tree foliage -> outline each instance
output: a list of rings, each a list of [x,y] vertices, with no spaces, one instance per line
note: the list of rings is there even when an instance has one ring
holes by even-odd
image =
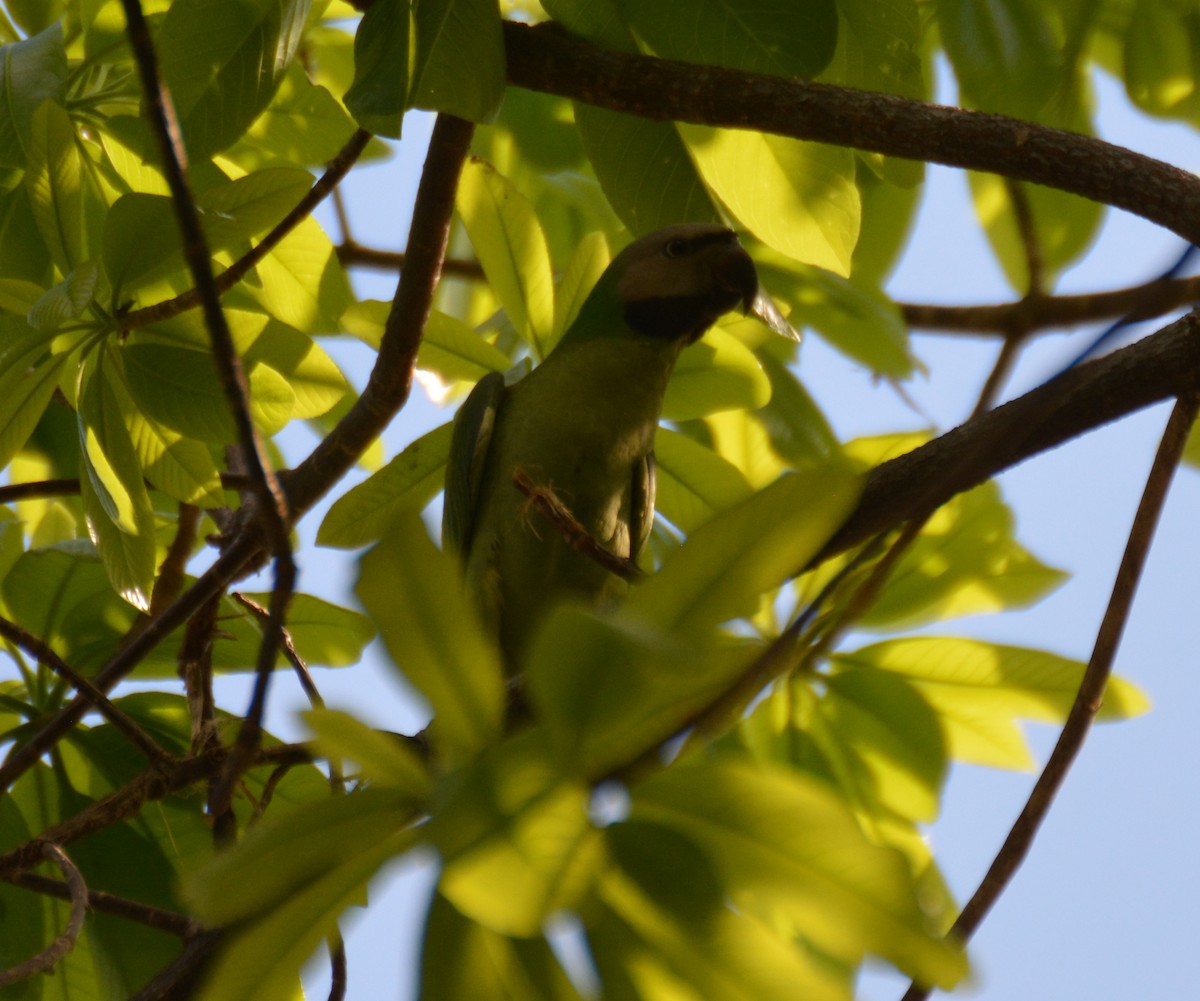
[[[879,956],[921,985],[954,988],[968,970],[964,947],[995,887],[959,910],[921,833],[936,816],[950,762],[1031,768],[1021,720],[1066,723],[1026,813],[1034,826],[1092,719],[1138,715],[1146,698],[1107,672],[1156,512],[1194,414],[1200,359],[1192,317],[990,411],[998,378],[1032,336],[1052,326],[1163,313],[1197,298],[1197,282],[1179,278],[1082,297],[1055,295],[1056,277],[1085,254],[1108,205],[1135,212],[1195,241],[1200,183],[1190,174],[1091,137],[1091,86],[1099,69],[1117,75],[1144,112],[1199,124],[1194,10],[1171,0],[808,0],[542,0],[541,5],[478,0],[238,0],[8,0],[0,22],[0,408],[0,626],[8,661],[0,689],[0,778],[0,998],[295,998],[302,964],[327,941],[339,970],[338,919],[388,860],[432,851],[441,868],[423,930],[422,998],[577,999],[590,977],[611,1000],[849,998],[864,959]],[[419,515],[441,490],[448,426],[421,436],[352,490],[338,485],[408,399],[414,371],[450,401],[487,373],[537,364],[552,348],[616,248],[669,222],[721,219],[739,228],[767,289],[794,323],[888,381],[914,375],[913,327],[997,335],[1004,347],[972,420],[949,434],[838,441],[794,367],[795,348],[752,320],[728,319],[680,359],[658,440],[659,516],[644,580],[613,613],[562,606],[546,621],[521,671],[531,718],[508,719],[509,685],[451,559],[432,543]],[[1022,545],[993,476],[1017,461],[1150,402],[1178,400],[1092,661],[914,628],[1037,603],[1065,579]],[[990,307],[897,304],[885,283],[907,246],[926,161],[968,168],[979,221],[1018,298]],[[325,233],[311,213],[363,160],[383,159],[415,107],[438,114],[403,256]],[[375,635],[432,711],[420,735],[387,735],[323,706],[306,666],[351,667]],[[329,493],[338,494],[315,535],[329,559],[358,560],[357,611],[296,591],[291,530]],[[310,744],[286,745],[262,730],[271,671],[291,665],[312,697]],[[560,913],[575,917],[594,970],[565,969],[545,930]],[[354,337],[379,353],[361,394],[322,345]],[[347,273],[360,265],[400,269],[392,303],[358,298]],[[213,703],[214,674],[254,672],[255,698],[241,715]],[[275,437],[304,421],[320,442],[288,469]],[[929,104],[937,59],[947,59],[962,107]],[[273,591],[245,595],[237,582],[269,565]],[[1019,824],[997,863],[1002,872],[1028,841]]]

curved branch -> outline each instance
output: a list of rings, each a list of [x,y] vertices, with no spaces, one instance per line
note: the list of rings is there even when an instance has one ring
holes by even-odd
[[[850,88],[606,50],[569,36],[553,23],[531,27],[506,20],[503,25],[510,84],[646,118],[753,130],[992,173],[1060,189],[1137,214],[1195,243],[1200,243],[1200,178],[1172,165],[1090,137],[997,115],[936,105]]]
[[[67,927],[46,949],[27,960],[0,972],[0,988],[5,988],[37,974],[49,971],[72,950],[82,929],[88,902],[88,891],[81,873],[66,854],[55,844],[46,841],[41,847],[41,854],[46,860],[55,862],[64,875],[71,905]]]

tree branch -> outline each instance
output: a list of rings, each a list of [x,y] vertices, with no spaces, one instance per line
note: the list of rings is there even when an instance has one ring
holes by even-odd
[[[72,950],[82,929],[87,907],[88,891],[81,873],[66,854],[55,844],[46,842],[41,845],[41,854],[47,860],[55,862],[63,873],[71,905],[67,926],[61,934],[43,951],[23,962],[0,972],[0,989],[11,986],[36,974],[48,972]]]
[[[1135,344],[1097,360],[1076,367],[1028,393],[962,425],[919,448],[870,470],[856,510],[812,561],[811,566],[916,516],[1014,465],[1091,430],[1157,402],[1200,390],[1200,318],[1193,312]],[[986,442],[988,454],[975,461]]]
[[[87,909],[112,915],[181,937],[193,934],[200,929],[199,923],[186,915],[98,890],[89,890],[87,896]],[[70,886],[66,882],[28,871],[6,873],[3,879],[13,885],[31,891],[65,900],[70,899]]]
[[[503,26],[510,84],[645,118],[753,130],[963,168],[985,171],[1066,191],[1140,215],[1194,243],[1200,243],[1200,178],[1182,169],[1094,138],[993,114],[928,104],[900,97],[825,84],[607,50],[572,37],[554,23],[532,26],[506,21]]]
[[[1192,396],[1178,400],[1165,430],[1146,483],[1091,656],[1075,698],[1055,746],[1026,803],[980,885],[946,937],[966,943],[1016,874],[1086,737],[1102,701],[1118,645],[1125,626],[1172,478],[1181,456],[1200,401]],[[902,1001],[924,1001],[930,990],[914,982],[905,994]]]
[[[294,510],[304,511],[350,468],[408,399],[411,388],[413,367],[444,260],[458,181],[473,131],[472,124],[442,113],[435,124],[415,202],[406,254],[406,266],[400,277],[375,366],[363,392],[349,412],[286,479]]]

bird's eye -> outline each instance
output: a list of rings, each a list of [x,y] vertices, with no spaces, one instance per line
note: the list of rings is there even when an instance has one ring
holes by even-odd
[[[664,247],[664,252],[667,257],[672,258],[678,258],[684,256],[689,250],[689,242],[682,238],[673,238],[666,243]]]

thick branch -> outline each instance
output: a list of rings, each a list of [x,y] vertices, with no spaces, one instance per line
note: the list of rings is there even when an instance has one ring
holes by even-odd
[[[1135,213],[1179,234],[1189,242],[1200,243],[1200,178],[1169,164],[1093,138],[997,115],[927,104],[886,94],[606,50],[571,37],[554,24],[535,26],[504,22],[509,83],[645,118],[746,129],[989,172],[1064,190]]]
[[[288,492],[295,510],[304,511],[346,472],[406,402],[411,388],[413,367],[444,260],[457,185],[473,131],[471,123],[442,113],[435,124],[414,207],[404,269],[396,291],[376,363],[366,387],[352,409],[287,479]]]
[[[1098,360],[1078,366],[1021,397],[968,422],[913,451],[876,467],[869,473],[861,500],[853,514],[813,561],[813,565],[904,522],[1019,463],[1083,433],[1152,404],[1200,389],[1200,320],[1194,312],[1133,345]],[[975,461],[982,443],[989,443],[984,462]]]

